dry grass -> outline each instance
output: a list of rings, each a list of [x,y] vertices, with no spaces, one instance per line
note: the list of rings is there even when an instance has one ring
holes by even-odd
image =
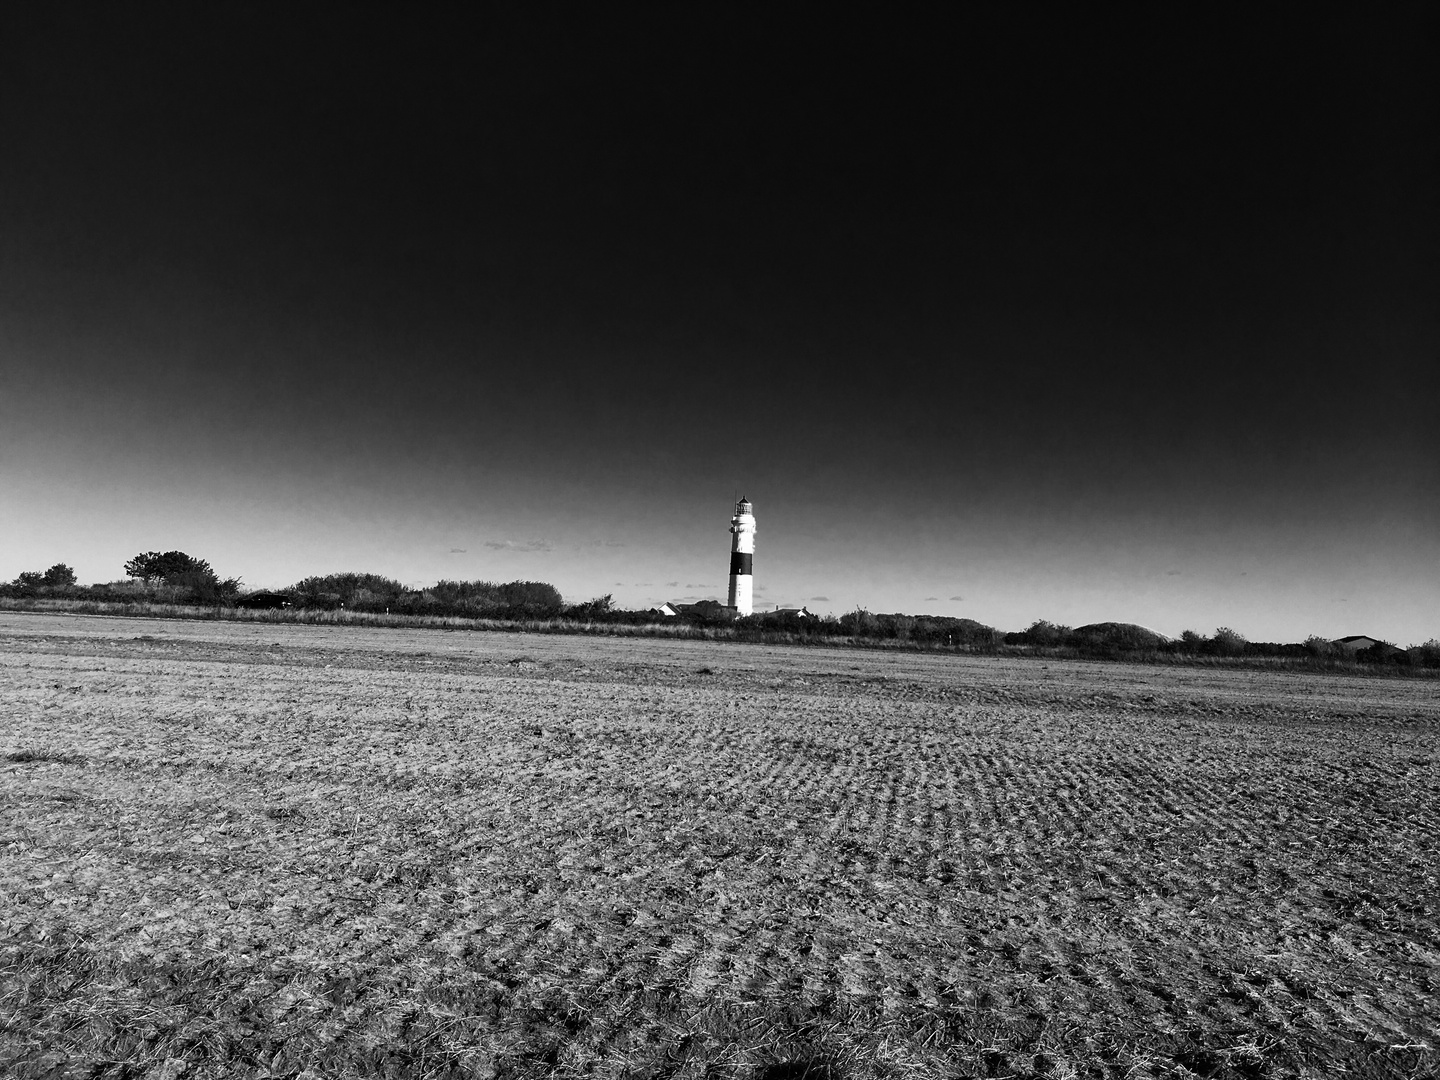
[[[1429,683],[1248,672],[592,638],[0,615],[0,1072],[17,1076],[413,1076],[880,1077],[1001,1076],[1421,1077],[1436,1071],[1440,709]]]
[[[94,615],[257,624],[309,625],[409,629],[465,630],[540,633],[575,633],[620,636],[654,636],[712,640],[727,633],[727,627],[709,627],[680,623],[646,623],[638,625],[550,619],[496,619],[438,615],[420,615],[340,609],[326,610],[314,608],[251,609],[213,605],[175,604],[144,601],[122,602],[75,599],[20,599],[0,597],[0,612]]]

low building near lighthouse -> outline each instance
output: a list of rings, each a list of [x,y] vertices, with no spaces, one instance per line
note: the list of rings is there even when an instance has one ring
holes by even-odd
[[[694,603],[678,602],[670,602],[662,605],[655,611],[665,618],[688,616],[706,621],[713,621],[734,618],[734,609],[715,600],[702,600]]]

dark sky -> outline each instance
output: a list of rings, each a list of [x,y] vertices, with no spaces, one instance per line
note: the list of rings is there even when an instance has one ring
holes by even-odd
[[[767,15],[418,18],[185,7],[11,12],[0,39],[0,577],[69,561],[85,580],[110,580],[137,550],[181,547],[258,587],[348,568],[424,583],[442,577],[551,580],[572,600],[610,592],[627,607],[724,592],[730,509],[740,493],[756,503],[758,602],[966,615],[1011,630],[1036,619],[1141,621],[1168,633],[1230,625],[1256,640],[1366,632],[1409,643],[1440,632],[1440,425],[1435,420],[1440,298],[1435,37],[1419,5],[1334,22],[1157,15],[1146,21],[776,21]]]

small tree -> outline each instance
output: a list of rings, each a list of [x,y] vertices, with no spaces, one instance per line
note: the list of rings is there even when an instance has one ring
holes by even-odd
[[[217,603],[234,598],[241,586],[240,578],[232,578],[222,581],[207,561],[192,557],[183,552],[173,551],[161,553],[152,551],[139,554],[124,564],[125,573],[130,577],[143,580],[147,586],[164,585],[184,592],[191,600],[206,603]]]
[[[77,579],[74,571],[69,565],[58,563],[46,570],[42,578],[42,583],[47,586],[58,587],[75,585]]]
[[[76,584],[76,575],[72,568],[62,563],[57,563],[44,572],[28,571],[20,573],[12,584],[22,590],[32,590],[44,587],[66,587]]]
[[[124,571],[129,577],[141,579],[151,584],[187,585],[192,587],[198,584],[215,585],[218,581],[218,577],[207,561],[194,558],[181,551],[171,551],[162,553],[150,551],[139,554],[124,564]]]
[[[1237,631],[1227,627],[1219,627],[1212,639],[1216,650],[1220,655],[1233,656],[1242,655],[1245,651],[1247,642],[1245,637]]]
[[[879,631],[879,621],[875,615],[863,607],[858,608],[841,616],[839,621],[844,631],[849,634],[862,637],[873,636]]]
[[[606,594],[584,603],[574,605],[566,610],[565,614],[572,618],[580,620],[604,620],[611,616],[615,611],[613,594]]]

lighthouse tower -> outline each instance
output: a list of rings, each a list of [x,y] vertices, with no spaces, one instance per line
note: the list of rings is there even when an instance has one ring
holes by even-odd
[[[736,505],[731,524],[732,542],[728,599],[728,605],[740,616],[750,616],[753,608],[752,588],[753,584],[752,564],[756,526],[751,503],[743,497]]]

